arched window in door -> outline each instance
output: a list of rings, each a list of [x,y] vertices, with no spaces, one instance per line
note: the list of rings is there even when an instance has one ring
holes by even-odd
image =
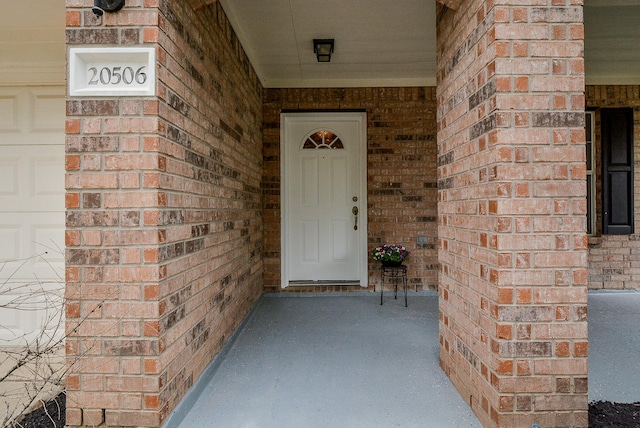
[[[303,149],[344,149],[344,146],[340,138],[331,132],[326,130],[324,131],[318,131],[310,135],[306,140],[303,146]]]

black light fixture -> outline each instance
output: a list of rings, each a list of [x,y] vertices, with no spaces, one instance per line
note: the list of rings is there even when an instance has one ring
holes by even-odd
[[[332,54],[334,50],[334,39],[313,39],[314,51],[315,55],[316,54],[318,62],[330,62]]]
[[[94,0],[94,5],[92,8],[93,13],[98,16],[102,16],[106,12],[112,13],[118,11],[123,8],[125,4],[125,0]]]

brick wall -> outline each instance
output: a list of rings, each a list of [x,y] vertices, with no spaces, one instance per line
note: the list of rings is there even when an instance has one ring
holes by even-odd
[[[638,289],[640,282],[640,230],[640,186],[636,185],[634,191],[635,234],[629,235],[601,235],[601,229],[602,218],[601,199],[596,202],[596,234],[589,237],[589,289]],[[595,138],[596,160],[595,168],[597,189],[595,195],[601,195],[601,155],[600,108],[614,108],[629,107],[634,109],[634,123],[635,183],[640,182],[640,85],[604,85],[600,86],[588,86],[586,90],[587,109],[595,109]]]
[[[583,35],[581,0],[487,2],[471,0],[462,3],[457,11],[438,7],[438,212],[441,366],[485,426],[587,426],[587,262],[585,165]]]
[[[403,243],[411,252],[408,275],[411,287],[425,290],[435,288],[437,281],[436,227],[436,171],[435,88],[350,88],[328,89],[266,89],[264,96],[264,175],[263,184],[265,237],[264,242],[265,290],[269,292],[354,291],[360,287],[298,287],[281,290],[280,267],[280,114],[283,110],[342,110],[365,109],[367,113],[368,189],[368,236],[369,250],[382,243]],[[369,258],[369,287],[379,286],[380,280],[378,265]]]
[[[97,19],[89,10],[93,2],[67,0],[67,41],[69,45],[148,45],[157,47],[157,98],[80,98],[67,101],[67,235],[67,356],[70,366],[67,388],[67,421],[68,425],[159,426],[229,337],[262,292],[262,231],[260,186],[262,175],[262,89],[218,2],[198,8],[196,13],[182,0],[129,0],[124,10]]]

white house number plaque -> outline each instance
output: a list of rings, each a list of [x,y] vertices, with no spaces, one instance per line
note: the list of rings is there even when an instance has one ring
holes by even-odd
[[[111,48],[70,48],[69,77],[69,96],[98,96],[102,97],[119,96],[154,96],[156,84],[155,67],[155,49],[143,47],[115,47]]]

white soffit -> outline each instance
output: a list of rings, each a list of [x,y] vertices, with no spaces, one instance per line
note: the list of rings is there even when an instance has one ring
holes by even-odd
[[[431,86],[436,84],[435,0],[354,0],[350,1],[326,0],[220,0],[240,40],[265,87]],[[65,77],[65,0],[20,0],[5,2],[0,18],[0,85],[31,84],[64,84]],[[640,84],[640,0],[585,0],[585,56],[587,84]],[[312,38],[336,38],[336,50],[331,63],[317,64],[312,47]]]
[[[584,10],[585,36],[585,71],[587,84],[640,84],[640,0],[586,0]]]
[[[28,0],[10,1],[3,1],[3,8],[0,14],[0,85],[29,84],[65,84],[65,0]]]
[[[592,7],[602,7],[623,6],[639,6],[639,0],[585,0],[585,6]]]

